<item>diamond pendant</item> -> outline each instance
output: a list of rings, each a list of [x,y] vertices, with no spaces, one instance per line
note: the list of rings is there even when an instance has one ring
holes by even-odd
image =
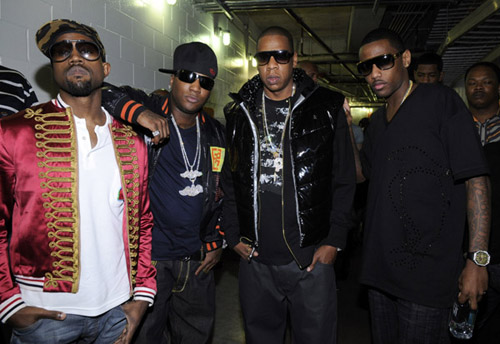
[[[191,171],[186,171],[180,174],[180,175],[182,178],[186,178],[193,182],[196,178],[202,176],[202,172],[201,172],[197,170],[189,170]]]
[[[194,184],[190,186],[186,186],[183,190],[179,190],[179,194],[183,196],[186,196],[193,197],[203,192],[203,187],[200,185],[194,185]]]
[[[275,168],[275,172],[279,172],[283,167],[283,159],[280,157],[278,157],[274,159],[273,167]]]

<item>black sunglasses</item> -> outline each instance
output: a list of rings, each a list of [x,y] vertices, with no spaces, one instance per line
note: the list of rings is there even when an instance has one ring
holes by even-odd
[[[54,62],[63,62],[71,56],[74,47],[75,47],[80,56],[89,61],[94,61],[100,59],[101,53],[99,47],[94,43],[90,41],[82,40],[66,40],[55,43],[51,46],[49,50],[50,59]]]
[[[394,65],[396,59],[402,55],[404,51],[393,54],[386,54],[378,56],[368,60],[362,61],[357,63],[357,69],[360,74],[364,76],[368,76],[372,71],[373,65],[376,65],[378,69],[382,70],[386,70],[391,69]]]
[[[175,73],[177,78],[183,82],[188,83],[190,84],[194,82],[198,79],[201,87],[209,91],[214,87],[214,80],[208,77],[197,74],[197,73],[186,70],[180,70]]]
[[[290,60],[293,55],[294,54],[286,50],[277,50],[275,51],[265,51],[256,53],[254,57],[257,60],[258,64],[262,66],[268,64],[270,60],[271,56],[274,57],[275,61],[280,64],[287,64],[291,61]]]

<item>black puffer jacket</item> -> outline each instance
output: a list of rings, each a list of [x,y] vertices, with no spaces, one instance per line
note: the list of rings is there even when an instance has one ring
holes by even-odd
[[[300,234],[300,248],[321,243],[343,248],[351,222],[349,214],[355,187],[355,174],[353,154],[345,116],[342,107],[344,97],[340,94],[315,85],[301,70],[295,68],[293,77],[299,94],[293,106],[290,124],[286,127],[288,144],[284,149],[290,149],[293,183],[293,190],[296,206],[296,213],[285,216],[295,216]],[[226,238],[230,246],[235,246],[243,237],[258,246],[260,222],[259,211],[260,206],[259,195],[260,157],[259,136],[257,124],[260,116],[260,100],[263,90],[263,85],[258,75],[243,86],[238,94],[230,94],[234,101],[225,106],[226,124],[226,138],[234,187],[234,202],[237,206],[237,218],[233,219],[232,215],[236,217],[236,212],[224,211],[228,226],[226,230]]]

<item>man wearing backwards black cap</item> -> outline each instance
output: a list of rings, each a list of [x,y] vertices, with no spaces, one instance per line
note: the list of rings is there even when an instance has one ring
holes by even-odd
[[[145,311],[152,302],[156,291],[155,270],[151,263],[151,237],[152,217],[147,189],[147,148],[131,128],[112,118],[101,106],[101,86],[111,67],[105,61],[105,52],[97,32],[90,27],[68,20],[54,20],[41,27],[36,36],[38,47],[51,61],[55,81],[61,89],[57,98],[0,120],[0,249],[0,319],[13,327],[12,343],[70,343],[83,341],[97,343],[129,343]]]
[[[202,110],[211,92],[217,72],[217,59],[212,49],[203,43],[193,42],[178,46],[174,52],[173,69],[160,69],[160,71],[173,74],[170,81],[170,94],[165,97],[155,95],[147,96],[144,92],[126,87],[104,91],[105,106],[117,115],[122,115],[125,120],[142,123],[143,117],[153,118],[158,115],[145,111],[145,107],[162,115],[170,127],[170,137],[168,142],[150,148],[150,195],[154,218],[152,259],[156,262],[158,293],[155,304],[148,313],[139,331],[137,343],[163,343],[165,339],[164,332],[170,337],[172,343],[185,343],[202,344],[209,340],[213,328],[215,305],[215,284],[212,269],[220,259],[222,240],[220,224],[223,189],[227,191],[225,180],[222,176],[225,154],[225,143],[222,125]],[[154,127],[149,127],[157,139],[160,135]]]

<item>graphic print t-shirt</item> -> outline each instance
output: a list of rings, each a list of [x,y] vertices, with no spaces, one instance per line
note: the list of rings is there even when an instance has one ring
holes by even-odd
[[[293,258],[286,244],[283,236],[282,211],[283,164],[279,170],[275,170],[275,157],[273,153],[277,150],[281,148],[283,131],[286,130],[285,125],[285,120],[290,109],[289,99],[277,101],[265,98],[266,123],[263,115],[259,124],[259,132],[261,156],[260,193],[261,206],[260,210],[261,218],[260,225],[259,256],[255,258],[261,263],[275,265],[282,265],[290,263]],[[267,131],[264,129],[267,124]]]
[[[270,192],[281,195],[282,179],[282,168],[277,170],[275,168],[276,160],[273,153],[281,149],[282,136],[285,124],[285,120],[289,110],[289,99],[274,101],[266,97],[265,102],[266,117],[267,121],[262,116],[261,130],[259,131],[261,152],[261,173],[260,178],[261,192]],[[267,126],[267,132],[265,129]]]

